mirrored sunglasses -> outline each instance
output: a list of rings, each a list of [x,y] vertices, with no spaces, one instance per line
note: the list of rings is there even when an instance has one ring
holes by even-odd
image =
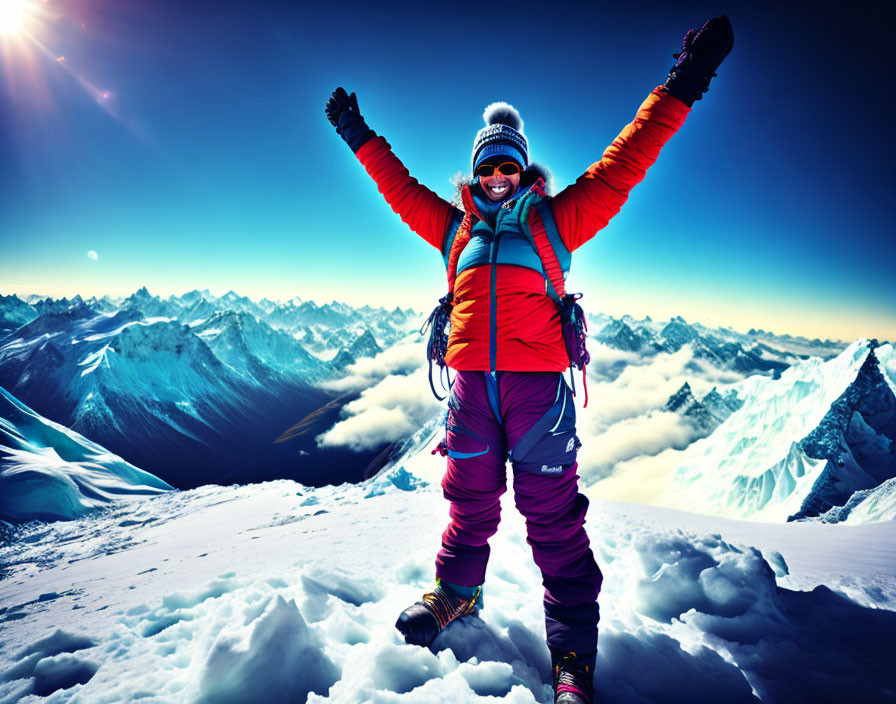
[[[520,173],[521,170],[519,165],[514,162],[504,162],[497,166],[493,164],[481,164],[476,170],[474,175],[478,177],[491,177],[497,169],[501,174],[509,176]]]

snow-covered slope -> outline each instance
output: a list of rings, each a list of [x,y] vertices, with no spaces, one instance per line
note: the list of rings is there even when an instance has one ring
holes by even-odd
[[[839,506],[832,508],[820,517],[822,521],[831,523],[836,522],[842,522],[850,524],[856,524],[875,521],[896,520],[896,478],[892,478],[871,489],[856,491],[844,506]]]
[[[160,704],[276,701],[349,704],[549,703],[549,656],[544,641],[541,577],[532,561],[523,521],[505,494],[502,525],[493,540],[482,614],[450,626],[429,650],[404,644],[393,626],[398,613],[432,585],[434,559],[448,510],[437,483],[423,484],[408,473],[437,475],[442,460],[423,452],[365,484],[312,489],[287,481],[242,487],[209,487],[157,497],[77,521],[22,529],[0,553],[8,572],[0,584],[0,703],[109,704],[148,700]],[[816,523],[752,524],[655,508],[593,501],[586,526],[604,576],[597,678],[598,702],[614,704],[891,701],[896,684],[889,647],[896,624],[895,522],[849,527]]]
[[[688,447],[666,498],[670,504],[702,512],[762,520],[780,520],[820,515],[834,506],[844,505],[854,492],[872,488],[896,475],[896,397],[881,371],[881,366],[869,341],[859,339],[832,361],[811,358],[790,368],[777,380],[753,375],[740,384],[737,395],[745,403],[708,437]]]
[[[888,343],[879,347],[875,351],[880,363],[880,368],[888,384],[896,395],[896,349],[893,344]]]
[[[71,519],[113,501],[154,495],[173,488],[151,474],[137,468],[73,431],[44,418],[20,402],[4,389],[0,387],[0,520],[15,521]]]

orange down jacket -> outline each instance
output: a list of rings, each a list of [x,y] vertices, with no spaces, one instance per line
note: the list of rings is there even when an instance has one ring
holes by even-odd
[[[413,179],[382,136],[376,136],[361,146],[356,155],[390,206],[411,229],[441,252],[446,264],[465,211],[471,211],[470,240],[461,253],[454,285],[454,302],[446,362],[457,371],[564,371],[569,364],[560,330],[555,302],[546,293],[546,279],[538,256],[520,232],[529,225],[520,221],[521,202],[545,200],[547,207],[536,208],[546,231],[563,242],[552,241],[566,276],[569,254],[594,236],[619,211],[632,188],[642,180],[662,148],[683,123],[691,108],[657,88],[641,104],[633,121],[624,128],[596,162],[572,184],[553,197],[520,197],[523,186],[490,217],[479,210],[490,205],[484,197],[477,201],[468,186],[464,186],[462,211]]]

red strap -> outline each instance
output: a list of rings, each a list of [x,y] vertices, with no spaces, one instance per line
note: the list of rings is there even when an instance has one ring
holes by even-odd
[[[456,232],[449,254],[447,274],[449,294],[453,296],[459,256],[471,238],[472,218],[476,217],[480,220],[482,219],[473,199],[468,185],[462,189],[461,195],[465,213],[463,219]]]
[[[585,395],[585,400],[583,405],[583,409],[587,407],[588,401],[588,395],[586,375],[587,365],[582,367],[583,386]]]
[[[458,262],[460,254],[470,239],[471,235],[470,231],[472,217],[469,211],[466,212],[453,240],[449,255],[447,274],[448,286],[448,294],[453,297]]]

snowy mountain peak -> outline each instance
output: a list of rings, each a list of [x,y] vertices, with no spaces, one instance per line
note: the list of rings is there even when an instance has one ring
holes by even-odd
[[[145,300],[155,298],[148,290],[147,286],[142,286],[142,287],[129,296],[127,300]]]
[[[343,347],[332,360],[328,363],[331,368],[338,370],[344,370],[349,366],[354,364],[357,360],[350,352]]]
[[[355,358],[366,357],[372,357],[382,351],[378,343],[369,329],[365,329],[363,333],[357,337],[348,349],[349,353]]]
[[[115,337],[113,346],[121,356],[144,361],[157,361],[157,354],[166,353],[179,357],[191,358],[195,362],[215,367],[221,365],[208,348],[199,338],[192,334],[188,326],[175,322],[158,322],[153,324],[128,326]]]
[[[96,315],[96,311],[84,302],[75,306],[62,308],[48,305],[46,311],[17,330],[17,337],[25,339],[32,339],[41,335],[57,333],[69,330],[80,321],[86,320]]]
[[[756,375],[741,383],[737,394],[744,404],[708,437],[690,446],[677,470],[670,495],[687,509],[762,520],[815,515],[846,501],[855,490],[867,488],[896,473],[896,397],[885,380],[868,340],[858,340],[829,362],[813,357],[789,368],[776,380]]]
[[[719,392],[716,387],[713,387],[700,402],[719,422],[722,422],[743,405],[743,402],[738,398],[736,390],[730,390],[724,395]]]
[[[688,325],[684,319],[677,315],[663,328],[660,334],[670,351],[676,351],[686,344],[691,342],[698,338],[698,333],[692,326]]]
[[[636,352],[640,350],[644,344],[646,338],[632,330],[630,326],[622,320],[610,320],[600,331],[596,336],[599,341],[613,348],[632,352]]]
[[[13,330],[27,323],[36,318],[38,314],[34,307],[19,298],[14,294],[7,296],[0,295],[0,334],[7,330]]]
[[[896,475],[896,396],[885,379],[877,355],[869,342],[866,355],[854,379],[834,402],[820,423],[800,443],[808,456],[828,461],[826,467],[795,517],[799,518],[818,515],[845,503],[854,491],[870,489]]]
[[[683,385],[671,396],[664,407],[664,410],[668,411],[677,412],[682,409],[684,411],[698,403],[693,395],[689,384],[686,380]]]

